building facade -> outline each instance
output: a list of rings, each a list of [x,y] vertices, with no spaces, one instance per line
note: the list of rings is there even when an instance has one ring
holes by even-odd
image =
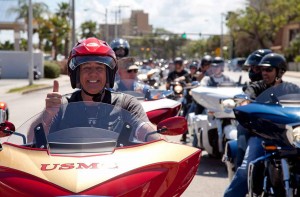
[[[103,39],[109,42],[110,42],[114,39],[120,37],[125,37],[123,38],[130,37],[141,36],[152,33],[152,25],[149,24],[149,15],[142,10],[132,10],[131,13],[130,18],[124,19],[123,19],[121,24],[100,24],[100,32]]]

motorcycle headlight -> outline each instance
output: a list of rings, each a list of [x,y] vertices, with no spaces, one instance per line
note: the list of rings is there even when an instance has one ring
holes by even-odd
[[[174,91],[178,94],[182,92],[183,90],[182,86],[178,85],[174,87]]]
[[[291,124],[286,126],[287,130],[287,137],[290,143],[291,144],[296,147],[299,148],[300,148],[300,124],[298,123],[296,124]]]
[[[226,110],[230,110],[234,108],[235,106],[236,108],[236,102],[232,99],[224,99],[226,100],[222,100],[221,103],[222,107]]]

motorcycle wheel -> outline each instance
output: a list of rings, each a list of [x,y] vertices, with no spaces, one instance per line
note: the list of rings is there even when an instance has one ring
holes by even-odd
[[[6,109],[6,118],[7,122],[9,118],[9,111],[10,110]]]
[[[207,140],[209,140],[209,144],[212,146],[213,150],[213,154],[210,154],[211,157],[220,158],[222,158],[222,154],[219,152],[218,141],[218,132],[216,128],[214,129],[210,129],[208,132],[209,139]]]

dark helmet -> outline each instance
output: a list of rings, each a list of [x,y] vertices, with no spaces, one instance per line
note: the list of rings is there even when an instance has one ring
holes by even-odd
[[[193,67],[197,69],[198,69],[199,64],[198,61],[195,60],[191,62],[188,67],[190,69]]]
[[[180,57],[176,57],[174,60],[174,64],[181,64],[182,66],[183,62],[183,59]]]
[[[212,61],[212,57],[210,55],[206,55],[202,58],[201,62],[201,66],[206,65],[210,65]]]
[[[79,66],[87,62],[93,61],[101,63],[106,65],[107,69],[106,70],[106,88],[112,88],[114,84],[115,74],[118,68],[115,53],[105,41],[99,40],[96,38],[88,38],[81,41],[76,44],[71,51],[69,55],[67,64],[72,88],[80,87],[80,83],[79,74]]]
[[[125,52],[124,56],[116,56],[119,58],[125,57],[129,55],[129,52],[130,46],[127,40],[120,38],[116,38],[118,39],[114,39],[110,44],[111,48],[116,52],[119,49],[123,48],[125,51]]]
[[[258,49],[249,55],[244,64],[244,67],[254,66],[258,66],[262,58],[266,55],[273,52],[269,49]],[[251,81],[258,81],[262,79],[262,76],[260,72],[257,73],[255,72],[251,69],[249,69],[248,75]]]
[[[273,50],[267,49],[261,49],[257,50],[250,54],[246,60],[244,64],[246,66],[258,66],[258,65],[263,57],[268,54],[273,52],[271,51]]]
[[[268,66],[276,68],[277,72],[277,77],[280,78],[281,78],[283,74],[284,74],[287,69],[287,64],[286,59],[282,55],[275,53],[270,53],[266,55],[262,58],[262,59],[259,64],[259,66]]]

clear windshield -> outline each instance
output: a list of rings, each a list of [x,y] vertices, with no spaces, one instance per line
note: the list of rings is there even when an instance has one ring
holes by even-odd
[[[291,83],[285,82],[282,83],[278,85],[274,86],[273,86],[269,88],[260,94],[256,99],[256,101],[262,103],[266,103],[275,102],[276,104],[276,98],[280,103],[295,102],[299,102],[300,104],[300,88],[296,85]]]
[[[118,88],[118,92],[120,92],[131,95],[135,97],[139,100],[155,100],[165,98],[171,98],[174,96],[174,92],[171,90],[166,90],[154,89],[148,85],[144,83],[139,81],[131,80],[125,79],[127,80],[122,80],[122,84],[131,84],[127,86],[129,87],[127,88]],[[123,85],[120,86],[123,87]]]
[[[141,120],[134,114],[132,114],[128,111],[112,105],[94,102],[76,102],[62,105],[58,108],[45,110],[32,118],[15,131],[17,132],[10,136],[7,141],[14,144],[20,145],[24,145],[36,148],[49,148],[51,153],[60,153],[64,154],[71,153],[95,153],[111,151],[117,146],[127,146],[160,138],[157,134],[147,136],[148,133],[154,131],[155,129],[149,122],[148,120]]]

